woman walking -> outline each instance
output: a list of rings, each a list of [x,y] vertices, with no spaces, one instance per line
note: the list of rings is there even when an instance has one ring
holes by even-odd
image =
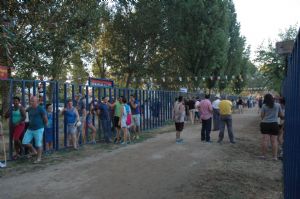
[[[284,118],[280,104],[274,102],[274,97],[270,94],[266,94],[264,97],[265,102],[262,107],[261,112],[261,116],[262,120],[260,124],[260,126],[261,132],[263,136],[262,141],[262,154],[261,158],[265,159],[267,151],[268,145],[269,140],[271,139],[272,149],[273,160],[277,160],[278,146],[278,137],[279,131],[278,118],[279,116],[282,120]]]

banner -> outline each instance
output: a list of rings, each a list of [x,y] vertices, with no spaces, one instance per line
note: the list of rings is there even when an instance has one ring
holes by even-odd
[[[6,66],[1,66],[0,64],[0,79],[5,80],[9,79],[8,78],[8,67]]]
[[[185,93],[189,92],[188,91],[188,89],[186,88],[180,88],[180,92]]]
[[[94,87],[100,87],[113,88],[114,86],[114,84],[113,80],[108,79],[96,78],[89,77],[89,86]]]

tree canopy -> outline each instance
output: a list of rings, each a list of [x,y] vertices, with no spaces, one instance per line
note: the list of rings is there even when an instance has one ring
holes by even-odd
[[[45,78],[64,81],[70,74],[75,82],[85,83],[89,75],[113,79],[118,86],[140,88],[151,87],[163,89],[176,89],[180,87],[187,87],[191,90],[202,88],[225,90],[223,89],[231,89],[239,92],[246,84],[252,64],[249,59],[249,50],[245,43],[245,38],[240,35],[240,25],[237,21],[235,9],[232,0],[173,0],[152,1],[142,0],[118,0],[110,2],[100,1],[84,1],[61,0],[39,1],[9,1],[0,1],[0,13],[3,25],[5,19],[9,26],[2,26],[2,33],[6,30],[7,34],[1,34],[0,62],[4,65],[13,65],[16,70],[16,78],[31,79],[43,74]]]

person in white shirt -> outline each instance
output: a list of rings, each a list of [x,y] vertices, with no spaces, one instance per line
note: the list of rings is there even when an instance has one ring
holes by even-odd
[[[219,106],[220,100],[220,96],[218,93],[215,97],[217,98],[213,101],[212,105],[213,109],[213,131],[217,131],[219,130],[220,116]]]
[[[198,118],[196,119],[200,122],[201,121],[200,118],[200,112],[198,110],[198,106],[199,108],[200,101],[199,97],[196,98],[195,107],[195,119]]]

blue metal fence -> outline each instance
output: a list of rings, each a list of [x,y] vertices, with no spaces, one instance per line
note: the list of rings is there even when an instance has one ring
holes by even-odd
[[[53,149],[56,150],[67,147],[68,137],[67,135],[66,122],[61,114],[59,110],[62,106],[66,105],[67,99],[71,99],[75,100],[75,95],[80,93],[82,96],[86,96],[86,107],[91,101],[100,100],[104,96],[109,97],[109,101],[111,102],[115,100],[120,96],[124,96],[128,101],[131,94],[135,94],[140,103],[140,108],[142,112],[141,122],[141,130],[144,131],[160,127],[164,125],[172,119],[172,107],[176,97],[180,95],[189,96],[201,96],[204,94],[194,93],[182,93],[173,91],[151,90],[130,89],[124,88],[102,88],[90,87],[86,85],[82,85],[63,83],[56,81],[23,80],[18,80],[12,79],[10,80],[1,80],[1,83],[6,82],[10,84],[9,98],[10,110],[12,110],[13,103],[13,96],[19,96],[21,99],[21,104],[25,107],[29,107],[29,100],[31,95],[39,96],[39,102],[44,106],[49,103],[53,104],[53,121],[54,136]],[[94,125],[98,128],[98,139],[103,139],[105,135],[101,131],[100,123],[97,119],[99,118],[94,116],[93,121]],[[13,154],[13,148],[12,131],[10,127],[9,132],[9,157],[12,158]],[[81,136],[80,143],[85,145],[89,140],[89,132],[87,128],[85,134],[87,139],[83,140]]]
[[[284,82],[284,95],[286,99],[286,114],[285,119],[284,152],[284,193],[285,199],[300,199],[300,74],[300,33],[299,31],[296,40],[292,53],[289,58],[288,66],[288,70],[286,78]]]

